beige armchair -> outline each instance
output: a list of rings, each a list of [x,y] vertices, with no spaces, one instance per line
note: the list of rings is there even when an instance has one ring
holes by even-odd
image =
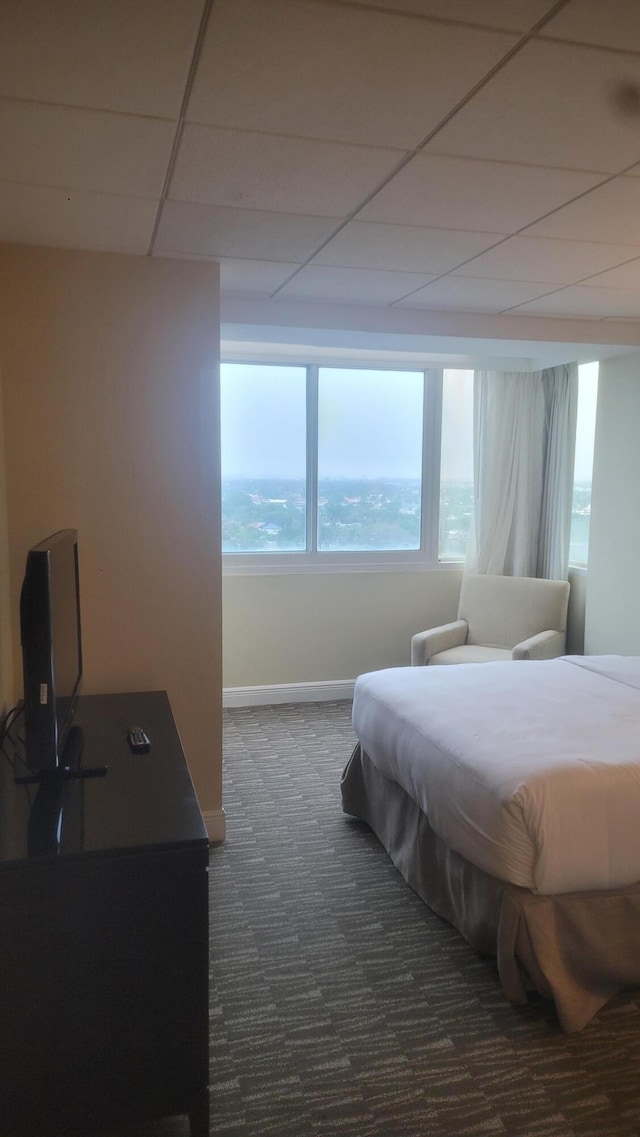
[[[456,621],[413,635],[411,643],[411,665],[450,664],[504,660],[545,659],[566,654],[566,625],[569,591],[569,582],[533,578],[472,574],[465,574],[462,583]]]

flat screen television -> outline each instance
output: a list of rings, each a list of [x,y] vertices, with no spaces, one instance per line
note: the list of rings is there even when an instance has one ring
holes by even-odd
[[[78,550],[77,531],[65,528],[29,549],[20,599],[20,616],[24,687],[25,757],[27,766],[34,771],[56,770],[64,765],[65,748],[82,679],[82,660]]]

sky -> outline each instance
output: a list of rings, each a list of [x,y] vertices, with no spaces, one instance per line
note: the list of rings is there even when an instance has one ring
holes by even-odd
[[[319,379],[318,478],[339,476],[404,478],[420,479],[422,467],[423,399],[423,376],[421,372],[388,372],[361,370],[321,369]]]
[[[319,440],[318,463],[319,477],[355,477],[420,478],[423,416],[422,372],[319,368]],[[227,363],[221,367],[222,414],[225,427],[222,443],[223,478],[305,478],[306,369],[298,366]],[[441,480],[466,483],[473,479],[473,371],[444,370],[443,385]],[[580,365],[578,420],[576,446],[575,477],[578,482],[591,479],[598,364]]]
[[[258,367],[234,363],[221,365],[221,400],[222,420],[225,426],[222,438],[223,478],[249,477],[276,478],[304,478],[306,465],[305,420],[305,368],[279,365]]]
[[[419,478],[421,473],[422,417],[422,373],[319,368],[319,477],[364,477]],[[256,381],[256,369],[240,364],[225,364],[222,368],[222,413],[226,428],[223,440],[223,477],[305,477],[305,368],[276,366],[260,368],[261,381]],[[226,443],[234,435],[234,445]]]
[[[597,362],[579,366],[579,389],[574,478],[576,482],[590,482],[592,476],[597,396],[599,366]]]

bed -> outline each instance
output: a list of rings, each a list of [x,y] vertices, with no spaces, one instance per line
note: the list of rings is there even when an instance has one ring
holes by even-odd
[[[524,1003],[530,990],[552,998],[564,1030],[581,1030],[607,1001],[624,989],[640,987],[640,657],[567,656],[555,659],[437,667],[394,668],[359,676],[354,692],[353,723],[358,743],[341,779],[343,810],[369,824],[406,880],[433,910],[455,925],[477,950],[495,955],[504,992],[510,1000]]]

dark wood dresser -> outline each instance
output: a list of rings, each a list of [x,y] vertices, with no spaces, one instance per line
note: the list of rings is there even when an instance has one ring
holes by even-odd
[[[60,785],[16,786],[10,763],[3,758],[0,785],[0,1133],[17,1137],[79,1137],[165,1116],[188,1113],[193,1137],[208,1137],[208,840],[166,693],[153,692],[80,697],[75,718],[83,767],[107,766],[106,776],[68,779]],[[132,754],[127,741],[128,728],[142,726],[152,743],[149,753]]]

